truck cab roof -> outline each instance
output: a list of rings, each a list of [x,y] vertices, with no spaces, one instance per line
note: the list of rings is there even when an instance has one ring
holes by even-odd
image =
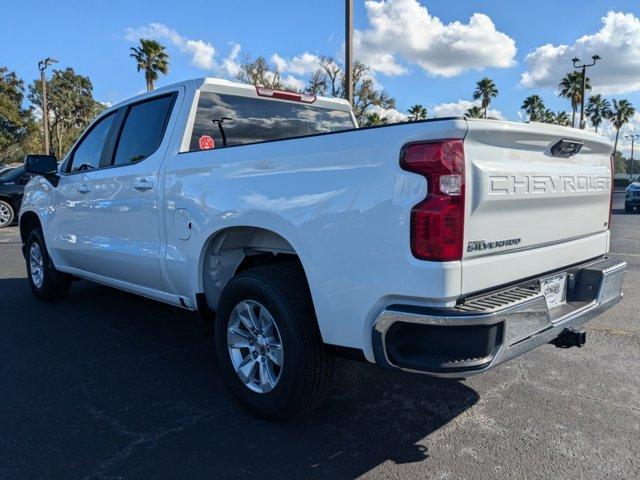
[[[128,99],[113,106],[115,108],[167,91],[172,90],[180,86],[191,86],[195,85],[196,89],[201,91],[225,93],[257,98],[267,96],[259,93],[261,88],[265,91],[274,91],[274,90],[243,83],[235,82],[219,78],[201,77],[198,78],[186,80],[161,87],[150,92],[146,92],[135,97]],[[351,112],[352,108],[348,101],[344,99],[310,95],[310,100],[305,102],[311,104],[316,107],[333,109],[342,111]],[[275,92],[293,94],[294,96],[298,92],[292,92],[275,90]],[[282,97],[278,97],[273,100],[286,101],[294,101]]]

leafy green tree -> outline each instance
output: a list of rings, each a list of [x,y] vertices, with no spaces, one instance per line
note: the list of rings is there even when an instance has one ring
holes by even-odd
[[[540,96],[536,95],[531,95],[525,99],[522,105],[521,104],[521,109],[524,110],[527,115],[529,121],[537,122],[542,121],[546,108],[543,101]]]
[[[571,126],[571,119],[567,113],[567,112],[563,111],[559,111],[555,116],[555,123],[561,126]]]
[[[388,109],[395,108],[395,100],[389,95],[387,91],[379,88],[371,77],[369,67],[356,60],[353,65],[353,108],[354,114],[360,124],[367,124],[369,110],[373,107]],[[345,77],[343,69],[331,56],[321,56],[319,69],[311,75],[306,91],[313,94],[324,95],[341,98],[345,98]]]
[[[611,113],[611,109],[610,102],[599,94],[589,97],[585,111],[586,115],[590,120],[595,129],[596,134],[599,126],[603,120],[609,117]]]
[[[384,125],[388,124],[388,119],[384,117],[382,117],[379,113],[375,112],[371,112],[373,113],[368,113],[366,117],[366,121],[364,123],[365,126],[371,126]]]
[[[575,118],[578,106],[581,105],[582,99],[582,76],[581,72],[575,71],[567,74],[561,81],[559,85],[560,89],[560,97],[567,98],[570,100],[572,109],[572,126],[575,127]],[[591,86],[589,77],[586,78],[585,90],[591,90]]]
[[[616,153],[620,129],[635,115],[635,109],[629,101],[624,99],[619,101],[614,99],[613,102],[613,106],[607,117],[612,123],[616,131],[614,146],[614,151]]]
[[[419,104],[416,104],[406,111],[409,113],[408,121],[414,121],[425,120],[427,117],[427,109],[423,106]]]
[[[5,67],[0,67],[0,164],[20,161],[25,154],[38,152],[38,129],[31,108],[23,108],[24,95],[25,91],[24,82],[12,71]]]
[[[77,74],[69,67],[64,70],[54,70],[51,78],[47,83],[47,92],[50,120],[49,124],[53,150],[60,159],[79,135],[105,106],[94,100],[92,83],[88,77]],[[30,84],[28,97],[32,104],[38,107],[42,110],[41,83],[39,79]]]
[[[498,90],[494,82],[490,78],[486,77],[477,82],[475,90],[472,97],[476,100],[481,100],[481,107],[483,111],[483,117],[487,119],[487,111],[492,99],[498,96]]]
[[[169,67],[169,57],[165,47],[155,40],[145,39],[140,39],[140,47],[131,47],[130,57],[134,58],[136,62],[137,71],[144,71],[146,83],[147,91],[154,90],[154,83],[158,78],[160,73],[167,75]]]
[[[465,116],[465,117],[474,118],[483,118],[485,113],[483,109],[481,107],[477,106],[473,106],[466,111]]]
[[[619,151],[615,151],[613,155],[614,163],[614,174],[624,174],[628,173],[628,161]]]

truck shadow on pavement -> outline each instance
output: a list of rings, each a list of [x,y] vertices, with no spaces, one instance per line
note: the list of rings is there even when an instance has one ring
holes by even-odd
[[[281,424],[264,422],[243,411],[225,389],[215,359],[211,340],[204,337],[195,314],[84,281],[75,282],[69,300],[53,304],[38,303],[31,295],[25,278],[0,279],[0,375],[3,393],[0,397],[0,411],[12,413],[0,417],[0,469],[10,478],[225,478],[250,475],[254,478],[346,478],[361,475],[383,463],[428,462],[427,437],[478,402],[478,394],[462,383],[388,371],[368,364],[338,360],[331,391],[326,404],[308,419]]]

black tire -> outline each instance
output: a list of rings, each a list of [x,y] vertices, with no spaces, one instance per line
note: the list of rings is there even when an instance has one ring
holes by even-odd
[[[631,205],[625,204],[625,212],[628,213],[632,213],[633,211],[633,207]]]
[[[4,228],[8,227],[12,225],[15,219],[15,211],[12,205],[8,202],[4,200],[0,200],[0,213],[5,213],[0,218],[0,228]],[[6,216],[8,213],[8,219]]]
[[[35,227],[28,235],[25,248],[26,254],[26,265],[30,287],[34,295],[38,300],[45,301],[51,301],[60,300],[66,298],[70,289],[71,277],[56,270],[48,254],[42,231],[40,227]],[[36,243],[42,258],[42,277],[41,281],[34,281],[30,260],[32,251]]]
[[[278,420],[305,415],[319,404],[326,394],[330,382],[333,366],[333,357],[328,353],[321,340],[309,291],[303,274],[295,264],[282,264],[251,268],[243,271],[230,280],[222,293],[215,326],[215,342],[220,367],[227,383],[242,405],[258,416],[270,420]],[[284,359],[279,378],[273,390],[266,393],[259,393],[251,390],[241,381],[232,364],[227,344],[227,330],[232,312],[239,303],[249,300],[265,306],[272,315],[281,336]]]

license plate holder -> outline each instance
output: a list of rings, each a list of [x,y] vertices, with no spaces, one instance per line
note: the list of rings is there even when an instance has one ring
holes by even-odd
[[[566,272],[561,274],[557,274],[540,280],[540,292],[544,295],[548,308],[551,309],[566,303],[566,285],[567,276]]]

